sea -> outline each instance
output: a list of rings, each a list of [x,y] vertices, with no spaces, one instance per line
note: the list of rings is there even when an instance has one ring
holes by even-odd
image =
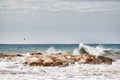
[[[65,67],[55,66],[57,67],[48,66],[50,67],[45,67],[41,66],[31,67],[27,65],[25,65],[20,61],[22,61],[25,59],[21,57],[16,57],[11,60],[13,61],[7,61],[6,59],[0,58],[0,80],[120,80],[120,44],[85,44],[79,43],[81,44],[0,44],[0,53],[8,54],[15,53],[25,54],[27,55],[31,53],[38,52],[43,52],[44,54],[59,53],[59,52],[64,53],[71,53],[75,55],[79,55],[80,48],[84,48],[86,51],[87,52],[91,53],[97,56],[102,55],[102,56],[106,56],[115,60],[111,65],[105,64],[80,64],[76,62],[76,63]]]
[[[76,49],[80,47],[80,45],[78,44],[0,44],[0,53],[26,53],[41,52],[39,51],[44,52],[45,52],[50,49],[52,48],[57,51],[61,51],[72,52]],[[115,52],[119,52],[120,50],[120,44],[84,44],[90,47],[95,47],[93,48],[97,47],[101,47],[102,48],[114,50]]]
[[[72,51],[76,48],[79,47],[79,44],[0,44],[0,52],[5,53],[26,53],[41,52],[45,52],[50,49],[52,48],[56,50],[65,51]]]

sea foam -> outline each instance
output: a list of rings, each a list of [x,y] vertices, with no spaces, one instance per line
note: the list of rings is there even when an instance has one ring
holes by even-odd
[[[98,65],[84,64],[73,64],[67,67],[34,67],[24,66],[23,64],[12,62],[0,62],[0,80],[89,80],[87,79],[92,80],[119,80],[120,78],[120,62],[119,60],[115,62],[113,63],[115,64],[109,65],[102,64]]]
[[[63,53],[64,54],[68,52],[65,51],[57,50],[53,47],[48,48],[45,52],[45,53],[50,54],[56,54]]]

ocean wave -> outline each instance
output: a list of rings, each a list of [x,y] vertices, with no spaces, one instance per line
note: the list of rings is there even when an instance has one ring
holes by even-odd
[[[48,48],[45,52],[45,53],[50,54],[64,54],[68,52],[65,51],[57,50],[53,47]]]
[[[79,47],[78,49],[74,49],[73,53],[74,55],[85,54],[92,54],[98,56],[104,56],[116,59],[120,59],[120,51],[117,51],[113,49],[107,48],[102,47],[101,44],[99,47],[99,45],[95,47],[89,46],[81,43],[80,42]]]
[[[41,53],[48,54],[71,54],[75,55],[84,54],[91,54],[97,56],[95,57],[99,56],[103,56],[115,59],[118,59],[116,60],[120,59],[120,50],[118,50],[110,48],[105,48],[105,47],[101,45],[96,46],[92,47],[94,46],[90,46],[85,44],[80,43],[78,47],[79,48],[76,48],[72,50],[67,50],[69,51],[62,49],[64,50],[57,49],[54,47],[50,47],[46,50],[43,52]]]
[[[36,53],[51,54],[73,54],[75,55],[84,54],[88,53],[86,54],[92,54],[98,56],[102,56],[100,55],[108,57],[115,59],[120,59],[120,45],[118,44],[101,44],[103,45],[95,44],[85,44],[79,43],[81,44],[45,44],[41,45],[43,44],[37,45],[0,45],[0,53],[4,53],[9,54],[16,53],[27,54]]]

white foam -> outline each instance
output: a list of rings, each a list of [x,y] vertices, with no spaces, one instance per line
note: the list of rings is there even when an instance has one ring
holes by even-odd
[[[48,49],[46,52],[48,54],[56,54],[61,53],[65,54],[67,52],[65,51],[57,50],[53,47],[51,47],[49,48]]]
[[[24,65],[20,63],[10,62],[0,62],[0,80],[29,80],[27,79],[32,80],[119,80],[120,78],[120,61],[116,61],[116,62],[113,63],[115,64],[109,65],[102,64],[98,65],[83,64],[79,64],[77,63],[73,65],[71,65],[67,67],[34,67],[24,66]]]
[[[53,48],[55,47],[50,47],[46,52],[46,53],[51,54],[56,54],[58,52]]]
[[[79,49],[74,49],[73,54],[75,55],[79,55],[80,54]]]
[[[100,56],[101,55],[106,53],[103,51],[108,50],[108,49],[103,48],[99,46],[95,47],[88,46],[81,43],[79,45],[79,51],[81,48],[85,48],[83,49],[90,54],[97,55],[95,56]]]

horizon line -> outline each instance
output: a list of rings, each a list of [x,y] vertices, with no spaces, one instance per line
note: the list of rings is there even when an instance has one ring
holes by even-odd
[[[21,45],[25,45],[23,44],[27,45],[38,44],[38,45],[41,44],[81,44],[79,43],[0,43],[0,45],[5,45],[3,44],[7,45],[5,44],[12,45],[17,45],[15,44]],[[82,43],[85,44],[120,44],[120,43]]]

